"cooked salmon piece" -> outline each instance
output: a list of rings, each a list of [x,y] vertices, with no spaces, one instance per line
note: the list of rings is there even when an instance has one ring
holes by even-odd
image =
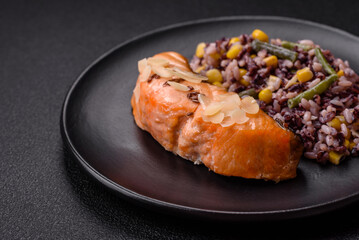
[[[204,109],[196,99],[191,99],[189,92],[198,93],[205,96],[209,99],[213,99],[222,94],[228,94],[225,89],[203,82],[197,83],[181,80],[181,84],[189,87],[190,91],[181,91],[168,85],[168,78],[152,74],[146,81],[138,79],[134,93],[131,100],[135,122],[142,129],[149,132],[165,149],[174,153],[197,164],[202,163],[214,172],[222,175],[258,179],[272,180],[276,182],[296,177],[296,171],[303,149],[300,139],[292,132],[281,127],[276,121],[260,110],[255,114],[247,114],[249,119],[244,123],[240,124],[236,123],[228,127],[224,127],[217,123],[204,121],[203,116]],[[154,56],[153,58],[167,59],[170,65],[186,71],[191,71],[186,58],[176,52],[165,52]]]

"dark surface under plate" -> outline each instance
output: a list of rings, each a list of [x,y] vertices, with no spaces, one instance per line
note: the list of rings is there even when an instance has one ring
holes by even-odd
[[[209,42],[225,36],[229,37],[251,32],[255,28],[263,29],[271,38],[278,38],[295,41],[299,39],[311,39],[325,48],[332,50],[335,56],[349,61],[354,70],[359,70],[359,62],[355,60],[359,53],[359,39],[336,29],[313,23],[283,18],[261,17],[239,17],[237,18],[223,18],[178,25],[160,30],[132,40],[111,51],[87,69],[74,84],[65,102],[62,123],[63,136],[81,164],[93,176],[107,186],[137,203],[169,213],[203,217],[207,219],[244,220],[294,218],[316,214],[338,208],[357,199],[359,191],[359,183],[357,179],[359,168],[359,161],[352,159],[344,162],[339,166],[322,166],[303,158],[299,166],[298,175],[295,179],[278,183],[221,176],[209,171],[205,166],[195,166],[189,161],[184,160],[166,151],[147,133],[136,127],[131,111],[130,100],[138,73],[136,61],[163,51],[177,51],[190,59],[198,42],[202,41]]]

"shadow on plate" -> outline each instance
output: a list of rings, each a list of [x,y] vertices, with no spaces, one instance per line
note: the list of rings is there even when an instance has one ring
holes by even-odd
[[[348,233],[357,231],[359,224],[357,220],[359,216],[359,204],[354,204],[339,210],[313,217],[293,220],[264,222],[240,222],[236,223],[224,222],[203,221],[166,215],[136,206],[125,201],[117,195],[92,179],[72,156],[70,152],[65,148],[63,152],[63,158],[69,181],[71,184],[75,193],[83,205],[104,224],[111,229],[120,229],[124,232],[135,237],[152,238],[167,236],[172,236],[178,238],[205,239],[254,238],[268,237],[271,236],[277,239],[297,239],[321,237],[331,237],[344,232]]]

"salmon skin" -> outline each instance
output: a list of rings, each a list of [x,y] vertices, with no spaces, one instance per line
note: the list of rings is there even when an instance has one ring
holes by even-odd
[[[168,79],[157,76],[154,80],[151,76],[147,81],[137,80],[136,87],[138,87],[137,98],[134,93],[131,100],[135,122],[142,129],[149,132],[165,149],[174,153],[197,164],[202,163],[215,173],[227,176],[233,176],[254,179],[261,179],[279,181],[294,178],[299,161],[303,151],[303,146],[299,138],[292,132],[283,128],[274,120],[261,110],[256,114],[249,115],[249,120],[243,124],[234,124],[228,127],[223,127],[219,124],[204,121],[202,117],[203,109],[199,103],[190,99],[187,92],[178,90],[165,83]],[[196,92],[205,95],[210,98],[226,93],[225,89],[203,82],[195,83],[182,80],[181,84],[189,86]],[[176,52],[165,52],[154,56],[154,58],[163,58],[168,60],[171,65],[186,71],[191,71],[186,58]]]

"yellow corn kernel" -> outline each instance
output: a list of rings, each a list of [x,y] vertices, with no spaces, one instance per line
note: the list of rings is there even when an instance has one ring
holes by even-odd
[[[337,118],[335,118],[326,124],[330,125],[329,126],[334,128],[339,131],[341,128],[341,121]]]
[[[343,154],[340,154],[336,152],[332,151],[330,151],[329,154],[329,161],[334,164],[337,165],[339,164],[341,157],[342,159]]]
[[[306,82],[312,79],[313,78],[313,74],[311,70],[307,67],[297,71],[296,75],[298,79],[301,83]]]
[[[222,56],[218,53],[212,53],[214,54],[210,54],[210,55],[213,59],[217,60]]]
[[[205,69],[205,65],[198,67],[195,71],[196,73],[200,73],[201,71]]]
[[[217,69],[211,69],[206,72],[206,76],[208,77],[208,82],[212,83],[217,82],[223,82],[223,78],[220,71]]]
[[[278,64],[278,60],[276,56],[274,55],[267,57],[262,60],[266,63],[267,66],[271,66],[275,68],[276,68]]]
[[[257,55],[253,54],[249,56],[252,58],[252,59],[256,57],[256,56]]]
[[[271,91],[267,88],[262,90],[261,90],[258,96],[259,100],[260,100],[268,104],[269,103],[272,101],[272,91]]]
[[[240,77],[243,77],[247,72],[247,70],[242,68],[240,68],[239,71]]]
[[[247,87],[248,85],[249,87],[250,83],[244,79],[242,78],[239,80],[240,84],[241,84]]]
[[[352,142],[349,144],[349,149],[352,150],[356,145],[356,143]]]
[[[228,57],[226,58],[233,59],[237,57],[239,53],[242,49],[243,48],[242,45],[237,44],[233,45],[228,51],[226,55]]]
[[[238,37],[234,37],[230,39],[229,44],[230,45],[231,45],[236,42],[239,42],[240,41]]]
[[[265,42],[268,42],[269,39],[267,34],[262,31],[258,29],[255,29],[252,33],[252,37],[255,39]]]
[[[337,73],[337,74],[339,78],[343,76],[344,76],[344,71],[343,70],[339,70]]]
[[[204,42],[202,42],[197,45],[197,46],[195,55],[200,58],[202,58],[204,55],[204,49],[206,45]]]
[[[216,81],[217,82],[213,82],[213,85],[220,87],[222,87],[222,84],[220,82]]]
[[[344,144],[344,146],[348,149],[350,147],[350,143],[349,140],[345,139]]]

